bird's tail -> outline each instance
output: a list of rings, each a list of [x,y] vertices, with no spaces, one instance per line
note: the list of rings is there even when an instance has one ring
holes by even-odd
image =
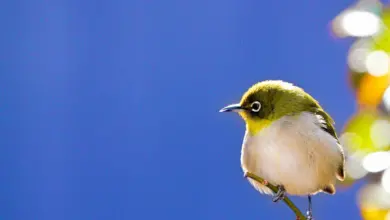
[[[321,191],[328,194],[334,195],[336,193],[336,189],[334,185],[332,184],[328,184],[330,185],[325,186]]]

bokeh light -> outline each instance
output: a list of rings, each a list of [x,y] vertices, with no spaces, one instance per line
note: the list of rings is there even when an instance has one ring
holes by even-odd
[[[341,26],[346,34],[350,36],[361,37],[371,36],[377,33],[380,29],[380,24],[381,22],[379,18],[375,14],[365,11],[355,10],[351,10],[344,14],[341,19]]]
[[[387,217],[390,210],[390,194],[385,191],[381,184],[373,183],[369,183],[361,188],[358,195],[358,202],[361,209],[361,214],[364,220],[386,220]]]
[[[377,50],[370,52],[367,56],[365,60],[365,65],[367,70],[369,74],[380,77],[388,73],[389,71],[389,57],[387,53],[385,51],[381,50]]]
[[[359,179],[365,177],[368,172],[363,166],[362,161],[364,157],[365,156],[361,153],[357,152],[355,154],[349,155],[346,161],[345,167],[348,178],[349,177],[353,179]]]
[[[358,152],[362,153],[366,155],[369,153],[375,152],[380,150],[383,151],[389,149],[390,144],[389,136],[387,132],[382,130],[390,127],[390,120],[388,116],[384,115],[377,111],[373,110],[362,110],[353,115],[346,124],[340,137],[343,139],[343,144],[347,151],[352,154]],[[380,132],[377,131],[381,130]]]
[[[386,192],[390,194],[390,168],[388,168],[388,170],[387,168],[383,174],[381,181],[382,186],[385,190]]]
[[[373,50],[382,50],[388,53],[390,52],[390,28],[389,30],[390,24],[390,7],[386,6],[388,7],[383,8],[381,15],[381,18],[382,24],[380,32],[372,38],[374,42],[373,47],[374,45]]]
[[[383,6],[379,0],[360,0],[355,4],[341,12],[332,22],[333,33],[338,37],[353,37],[354,41],[349,50],[346,61],[348,66],[348,80],[356,99],[356,113],[345,123],[344,128],[340,134],[340,141],[346,151],[346,178],[344,182],[337,182],[341,186],[349,186],[359,179],[364,179],[365,185],[359,190],[358,201],[363,219],[372,220],[390,220],[390,28],[390,6]]]
[[[383,107],[384,107],[386,112],[389,113],[390,113],[390,87],[388,87],[385,91],[383,95],[382,101]]]
[[[382,9],[382,5],[380,1],[374,0],[361,0],[340,13],[332,22],[332,29],[334,34],[339,37],[364,37],[373,36],[379,33],[382,29],[382,22],[380,16]]]
[[[369,172],[376,173],[384,170],[390,167],[390,153],[388,152],[374,152],[367,155],[363,158],[362,163],[363,168]]]
[[[385,91],[388,87],[390,82],[388,74],[381,76],[376,76],[369,74],[365,74],[362,78],[356,92],[357,100],[359,105],[371,107],[377,107],[382,101],[383,95]]]
[[[372,39],[368,38],[361,38],[359,39],[358,39],[354,42],[349,50],[348,56],[348,60],[347,60],[349,68],[350,68],[351,72],[362,73],[368,72],[367,71],[366,64],[366,60],[368,55],[372,50],[373,46],[373,42]]]

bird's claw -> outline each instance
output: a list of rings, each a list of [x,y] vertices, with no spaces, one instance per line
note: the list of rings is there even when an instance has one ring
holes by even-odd
[[[307,211],[306,215],[307,213],[307,220],[314,220],[312,214],[313,213],[309,210],[310,211]]]
[[[279,195],[275,195],[272,200],[274,203],[275,201],[275,203],[280,201],[281,200],[285,199],[285,195],[283,194]]]
[[[307,213],[307,215],[306,219],[309,220],[313,220],[312,209],[312,199],[311,195],[308,195],[308,199],[309,205],[306,215]]]
[[[284,199],[285,197],[285,190],[283,186],[281,185],[276,186],[278,187],[278,191],[277,192],[273,197],[272,201],[275,202],[277,202]]]

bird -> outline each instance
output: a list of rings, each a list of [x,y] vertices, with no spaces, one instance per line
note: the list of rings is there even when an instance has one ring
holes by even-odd
[[[333,195],[337,192],[335,186],[337,180],[341,181],[345,180],[345,154],[336,132],[333,119],[321,106],[318,101],[300,87],[282,80],[264,80],[254,84],[243,94],[239,103],[229,105],[220,109],[220,112],[234,112],[239,114],[246,124],[246,129],[241,148],[241,167],[244,173],[252,173],[262,178],[269,183],[277,186],[278,190],[276,194],[266,186],[252,179],[247,178],[251,185],[261,194],[272,195],[272,201],[277,202],[285,198],[286,194],[297,196],[307,196],[308,202],[307,219],[313,219],[312,208],[312,196],[321,193]]]

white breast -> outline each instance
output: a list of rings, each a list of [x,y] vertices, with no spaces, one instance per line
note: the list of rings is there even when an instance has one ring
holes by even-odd
[[[316,192],[329,184],[333,184],[336,179],[336,174],[339,164],[342,163],[341,146],[337,143],[336,139],[320,128],[322,118],[309,112],[304,112],[297,116],[286,116],[274,122],[254,136],[246,133],[242,147],[241,162],[243,170],[253,173],[276,185],[283,185],[288,193],[295,195],[305,195]],[[272,193],[264,187],[250,180],[253,185],[260,191],[264,193]]]

